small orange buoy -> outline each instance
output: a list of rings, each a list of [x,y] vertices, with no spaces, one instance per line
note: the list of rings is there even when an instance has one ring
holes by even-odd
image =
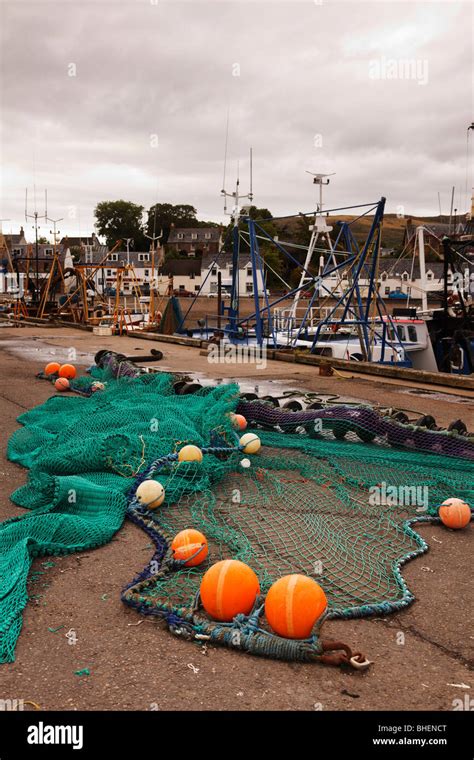
[[[53,374],[57,374],[60,368],[60,364],[56,362],[51,362],[46,365],[44,372],[47,375]]]
[[[171,545],[174,560],[186,560],[183,564],[187,567],[192,567],[200,564],[208,557],[208,546],[206,537],[200,532],[194,529],[185,529],[177,534],[174,538]]]
[[[231,419],[234,426],[236,428],[240,430],[244,430],[247,428],[247,424],[248,424],[246,419],[243,415],[232,413],[231,415]]]
[[[278,579],[270,588],[265,599],[265,614],[268,622],[273,630],[282,637],[293,639],[305,639],[309,637],[315,623],[326,609],[327,605],[327,598],[321,586],[310,577],[299,574],[291,574]]]
[[[260,591],[258,578],[254,571],[246,564],[237,560],[224,560],[214,564],[206,572],[203,577],[200,590],[201,600],[205,610],[213,618],[220,621],[230,622],[239,613],[248,614],[251,610]]]
[[[76,369],[73,365],[69,364],[64,364],[60,366],[58,374],[59,374],[59,377],[71,379],[75,378],[76,374]]]
[[[64,377],[60,377],[54,382],[55,388],[59,391],[66,391],[70,389],[70,385],[68,379]]]
[[[448,527],[454,529],[461,529],[467,526],[471,519],[471,510],[468,504],[459,498],[448,498],[439,508],[439,516],[443,524]]]

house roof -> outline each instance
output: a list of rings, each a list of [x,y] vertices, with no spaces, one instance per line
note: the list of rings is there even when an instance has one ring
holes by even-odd
[[[163,263],[161,270],[161,274],[169,276],[180,276],[201,275],[201,264],[199,260],[187,259],[171,259]]]
[[[97,243],[98,241],[97,237],[93,234],[92,236],[76,236],[70,237],[66,235],[61,239],[60,243],[69,247],[80,247],[83,245],[91,246]]]
[[[232,265],[232,261],[233,253],[221,252],[218,255],[206,254],[202,257],[202,269],[208,269],[212,266],[215,266],[221,269],[223,268],[227,268]],[[241,269],[247,267],[250,262],[250,255],[247,253],[241,253],[239,257],[239,264]]]
[[[133,266],[146,267],[151,265],[151,254],[147,251],[142,252],[138,251],[130,251],[128,255],[126,251],[113,251],[114,260],[108,259],[104,261],[108,249],[106,245],[98,244],[88,256],[86,261],[86,255],[83,253],[79,259],[82,264],[86,263],[97,264],[104,263],[104,265],[110,265],[111,267],[124,266],[129,261]],[[141,261],[139,256],[147,256],[148,260]]]
[[[220,229],[215,227],[205,227],[181,228],[175,227],[171,229],[168,239],[168,243],[176,243],[217,242],[220,238]],[[197,238],[192,238],[192,235],[197,235]],[[211,235],[207,239],[206,235]]]
[[[400,276],[407,272],[410,277],[413,268],[413,277],[416,279],[420,277],[420,269],[418,257],[414,262],[411,257],[400,258],[392,257],[388,257],[379,259],[379,275],[385,273],[389,276],[395,277]],[[443,277],[443,269],[444,265],[442,261],[426,261],[425,268],[427,273],[431,271],[435,279],[439,279]],[[474,269],[473,265],[470,266],[466,264],[467,268]]]
[[[23,227],[21,227],[19,233],[3,233],[3,238],[10,249],[14,246],[27,245],[27,241],[26,241]]]

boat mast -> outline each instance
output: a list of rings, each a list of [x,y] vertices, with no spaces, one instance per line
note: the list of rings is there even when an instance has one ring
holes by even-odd
[[[328,185],[330,181],[328,177],[334,174],[325,174],[306,172],[313,175],[313,184],[319,185],[319,203],[316,210],[313,223],[309,228],[312,233],[299,283],[297,292],[295,294],[292,306],[289,313],[289,326],[292,331],[296,326],[297,310],[304,286],[306,282],[313,282],[313,279],[308,275],[309,269],[319,237],[323,237],[326,241],[331,255],[332,263],[336,265],[331,239],[329,234],[333,228],[327,225],[323,213],[323,186]]]
[[[424,227],[419,225],[416,229],[416,233],[418,246],[418,251],[420,271],[421,291],[421,301],[422,299],[421,311],[425,314],[428,310],[427,295],[426,272],[425,256],[424,237]]]
[[[234,192],[227,192],[224,186],[220,193],[224,198],[224,214],[230,216],[233,225],[232,234],[232,273],[231,296],[230,305],[228,309],[229,322],[231,331],[236,331],[239,319],[239,263],[240,239],[239,224],[241,213],[245,206],[241,206],[241,199],[247,199],[251,202],[253,201],[252,178],[252,148],[250,148],[250,191],[246,194],[240,194],[240,186],[239,167],[237,170],[237,176],[235,188]],[[233,198],[233,207],[229,215],[227,209],[227,198]]]

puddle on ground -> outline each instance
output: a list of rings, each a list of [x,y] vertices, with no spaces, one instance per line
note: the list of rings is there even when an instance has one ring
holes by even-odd
[[[365,403],[359,398],[348,396],[341,396],[337,394],[310,391],[310,389],[300,385],[296,386],[277,380],[264,380],[259,377],[240,379],[239,377],[227,378],[211,378],[200,373],[192,373],[192,377],[198,382],[205,386],[217,384],[228,384],[236,382],[239,384],[242,393],[254,393],[260,397],[265,396],[271,396],[281,399],[285,397],[291,399],[293,393],[295,398],[309,394],[312,398],[308,399],[309,404],[312,400],[323,399],[337,399],[338,403]]]
[[[473,399],[471,398],[424,389],[408,388],[401,388],[399,392],[408,394],[412,396],[418,396],[422,398],[426,397],[426,398],[454,403],[459,403],[466,404],[473,403]]]
[[[303,386],[296,387],[282,381],[262,378],[258,377],[242,379],[237,377],[229,378],[215,378],[201,373],[187,372],[179,370],[204,386],[219,384],[239,383],[242,393],[256,393],[259,397],[270,395],[280,399],[286,397],[291,398],[293,393],[296,398],[311,393],[314,399],[336,399],[340,403],[361,403],[362,399],[349,396],[340,396],[336,394],[313,392]],[[40,339],[30,338],[23,340],[0,340],[0,348],[22,359],[46,364],[55,360],[61,363],[72,361],[70,353],[71,347],[49,345]],[[94,364],[94,353],[76,349],[76,357],[73,361],[78,365],[85,368]],[[173,369],[161,362],[143,362],[151,369],[156,369],[166,372],[179,371]],[[146,354],[146,348],[137,349],[141,354]]]
[[[92,353],[81,351],[75,348],[48,345],[39,340],[29,339],[21,341],[0,340],[0,350],[5,349],[10,353],[24,360],[37,361],[46,364],[51,361],[56,360],[62,363],[73,361],[81,366],[89,366],[94,363],[94,354]],[[71,350],[75,350],[75,358],[71,359]]]

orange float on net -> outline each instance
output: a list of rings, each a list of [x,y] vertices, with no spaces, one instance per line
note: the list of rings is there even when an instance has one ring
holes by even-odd
[[[224,560],[216,563],[207,570],[202,579],[200,591],[201,600],[205,610],[214,619],[225,622],[230,622],[239,613],[248,614],[251,610],[260,591],[258,578],[254,571],[246,564],[237,560]]]
[[[268,622],[273,630],[282,637],[293,639],[305,639],[310,637],[314,624],[320,617],[327,607],[327,598],[321,586],[310,577],[299,574],[291,574],[278,579],[270,588],[265,599],[265,614]]]
[[[461,499],[457,498],[449,498],[439,508],[439,516],[443,524],[448,527],[454,529],[461,529],[467,526],[471,519],[471,510],[468,504]]]
[[[64,364],[60,366],[58,373],[60,377],[64,378],[71,379],[75,378],[76,374],[76,368],[71,364]]]
[[[234,427],[240,430],[244,430],[247,428],[247,424],[248,424],[246,419],[243,415],[234,413],[232,413],[231,418]]]
[[[208,557],[208,546],[206,537],[200,532],[194,529],[185,529],[177,534],[174,538],[171,545],[174,559],[184,561],[185,567],[192,567],[200,564]]]
[[[60,368],[60,364],[56,362],[51,362],[46,365],[44,372],[47,375],[56,374],[58,373]]]
[[[70,385],[68,379],[64,377],[58,377],[60,378],[56,379],[54,384],[56,389],[56,390],[64,392],[70,389]]]

